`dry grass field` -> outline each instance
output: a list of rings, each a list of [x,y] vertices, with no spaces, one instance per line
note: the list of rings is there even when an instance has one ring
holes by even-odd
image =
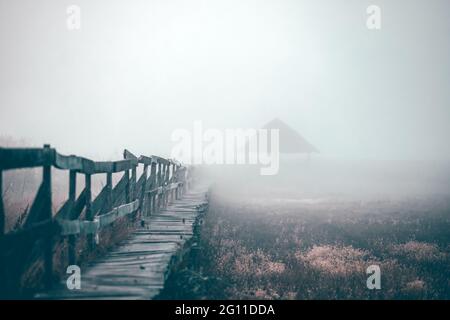
[[[203,224],[198,247],[179,271],[172,275],[161,298],[170,299],[188,298],[193,299],[450,299],[450,197],[410,198],[402,200],[356,201],[329,199],[310,199],[298,200],[258,198],[238,201],[223,197],[213,191],[209,211]],[[366,268],[373,264],[379,265],[381,270],[381,290],[368,290]]]

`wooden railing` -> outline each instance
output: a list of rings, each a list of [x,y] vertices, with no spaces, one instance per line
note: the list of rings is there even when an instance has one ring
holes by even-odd
[[[121,218],[143,223],[143,218],[167,206],[168,202],[181,196],[186,190],[191,180],[188,168],[181,165],[176,161],[154,156],[143,156],[137,157],[127,150],[124,150],[124,160],[100,162],[72,155],[68,156],[62,155],[48,145],[42,148],[27,149],[17,148],[0,148],[0,291],[17,285],[11,275],[11,268],[18,277],[18,271],[10,260],[17,260],[16,267],[20,269],[25,257],[30,255],[30,250],[36,250],[36,243],[40,241],[40,253],[43,258],[45,274],[43,278],[46,287],[50,287],[54,279],[53,257],[55,242],[62,237],[67,241],[68,265],[77,264],[76,244],[81,234],[87,237],[87,250],[94,249],[98,241],[98,235],[101,230]],[[25,220],[20,229],[5,234],[5,213],[2,195],[2,184],[3,170],[42,167],[42,181]],[[52,167],[68,171],[69,188],[67,200],[54,215],[52,211]],[[92,199],[92,187],[91,176],[100,174],[106,175],[106,183],[95,199]],[[77,179],[78,174],[84,175],[85,182],[83,190],[76,197]],[[113,187],[113,173],[124,173],[117,184]],[[137,180],[136,173],[138,165],[143,166],[142,174]]]

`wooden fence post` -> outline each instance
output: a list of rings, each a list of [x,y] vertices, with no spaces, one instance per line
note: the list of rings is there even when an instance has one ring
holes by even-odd
[[[183,192],[186,193],[190,187],[190,181],[189,183],[190,174],[190,170],[187,169],[189,168],[185,168],[185,170],[183,178],[184,184],[184,188]]]
[[[112,193],[112,174],[111,172],[107,172],[106,175],[106,184],[107,192],[104,211],[106,212],[110,212],[112,209],[113,204]]]
[[[164,187],[166,186],[167,169],[167,165],[164,163],[163,162],[162,177],[162,184],[163,188],[162,199],[162,208],[165,208],[166,196],[166,191]]]
[[[125,194],[125,203],[130,203],[131,201],[131,194],[130,189],[131,191],[130,175],[129,170],[125,170],[124,174],[126,178],[127,184],[126,183]]]
[[[172,179],[171,177],[172,183],[176,183],[176,172],[177,166],[174,162],[173,164],[172,171]],[[176,198],[177,200],[177,188],[173,189],[172,188],[171,196],[173,202]]]
[[[130,190],[131,196],[132,201],[135,201],[137,199],[136,190],[136,178],[137,180],[136,173],[136,167],[133,167],[131,170],[131,186]]]
[[[180,196],[182,196],[184,195],[185,181],[185,177],[186,169],[184,166],[180,169],[181,171],[179,177],[181,183],[182,181],[182,184],[180,190]]]
[[[70,170],[69,177],[69,191],[70,211],[72,211],[73,210],[76,199],[76,171],[74,170]],[[69,235],[68,240],[68,252],[69,264],[72,265],[76,264],[76,235]]]
[[[185,192],[191,188],[191,170],[186,169],[185,180],[186,185]]]
[[[148,172],[148,166],[147,164],[146,174],[146,178],[144,182],[144,187],[145,191],[144,196],[144,202],[145,204],[144,209],[144,214],[147,218],[151,213],[151,194],[147,192],[150,190],[151,190],[151,173],[149,177]]]
[[[143,181],[141,188],[140,201],[139,207],[140,207],[141,214],[142,216],[146,216],[146,210],[147,212],[146,205],[146,197],[147,197],[146,193],[147,179],[148,169],[148,165],[146,164],[144,164],[143,171],[141,178],[143,177],[144,178]]]
[[[165,167],[165,175],[164,184],[167,188],[169,182],[170,168],[170,164],[166,164]],[[167,206],[169,192],[170,191],[166,189],[164,195],[164,208],[168,207]]]
[[[176,168],[175,181],[177,184],[177,186],[175,190],[175,196],[177,200],[179,197],[179,184],[178,186],[179,180],[179,175],[180,165],[177,165]]]
[[[2,239],[2,238],[5,233],[5,214],[3,202],[3,172],[4,171],[0,170],[0,244]]]
[[[129,170],[125,170],[124,174],[127,182],[125,190],[125,203],[127,203],[127,204],[131,202],[131,187],[130,174]],[[126,219],[127,222],[128,220],[128,227],[132,221],[132,217],[130,216],[129,215]]]
[[[170,168],[170,164],[166,164],[165,167],[164,185],[167,187],[169,182]],[[168,207],[167,206],[168,201],[168,197],[170,190],[165,190],[164,195],[164,208]]]
[[[94,215],[92,211],[91,205],[92,201],[91,178],[91,174],[85,174],[85,181],[86,201],[85,205],[86,215],[86,220],[90,221],[94,221]],[[95,249],[95,240],[96,234],[89,234],[87,238],[89,247],[91,250]]]
[[[158,163],[158,187],[163,187],[164,167],[163,163]],[[162,206],[162,202],[163,192],[159,193],[158,191],[158,211],[160,210]]]
[[[3,172],[4,171],[0,170],[0,246],[3,245],[3,237],[5,233],[5,213],[3,203]],[[7,291],[7,288],[6,283],[7,285],[6,268],[5,263],[0,263],[0,286],[5,288],[3,290]],[[3,252],[0,252],[0,256],[2,261],[3,261],[3,255],[2,257]],[[3,295],[0,291],[0,297],[4,296]]]
[[[44,200],[43,210],[44,212],[43,216],[43,220],[49,220],[51,221],[53,217],[52,212],[52,203],[51,170],[51,163],[46,163],[43,167],[43,186],[44,190],[43,194]],[[47,288],[51,288],[53,281],[53,239],[54,235],[50,232],[46,237],[44,247],[45,284]],[[50,145],[46,144],[44,147],[45,152],[51,152]]]
[[[167,185],[169,186],[169,189],[167,193],[166,206],[172,201],[171,198],[172,193],[173,195],[173,191],[174,190],[170,189],[170,185],[172,181],[173,173],[172,167],[172,163],[169,163],[167,169],[168,174],[167,175]]]
[[[158,161],[158,165],[157,180],[157,186],[158,188],[162,186],[162,167],[162,163]],[[158,191],[157,198],[157,206],[156,210],[159,211],[161,203],[161,193],[160,195]]]
[[[173,181],[173,165],[171,162],[168,166],[168,173],[169,171],[168,180],[168,185],[170,185]],[[172,203],[173,190],[174,189],[169,189],[168,196],[168,205],[171,201]]]
[[[130,189],[130,195],[131,201],[135,201],[137,199],[136,192],[136,166],[132,166],[134,167],[131,170]],[[138,219],[139,219],[139,211],[133,215],[134,222]]]
[[[150,177],[151,179],[151,187],[153,190],[156,186],[157,179],[156,174],[156,166],[157,166],[156,162],[153,162],[152,160],[151,167]],[[152,195],[151,193],[151,211],[152,213],[156,212],[156,196],[154,192]]]
[[[177,182],[180,183],[177,189],[177,198],[181,198],[182,196],[183,180],[182,181],[183,168],[184,167],[180,166],[177,171]]]

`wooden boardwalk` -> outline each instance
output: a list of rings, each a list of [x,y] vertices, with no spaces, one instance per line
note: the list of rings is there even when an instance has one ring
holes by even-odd
[[[81,271],[81,290],[68,290],[65,281],[56,288],[48,292],[35,295],[39,299],[152,299],[160,292],[172,268],[189,248],[193,239],[194,229],[200,218],[207,208],[207,186],[197,186],[190,190],[180,199],[176,200],[160,211],[144,219],[145,224],[133,232],[128,239],[119,245],[114,250],[90,264]]]

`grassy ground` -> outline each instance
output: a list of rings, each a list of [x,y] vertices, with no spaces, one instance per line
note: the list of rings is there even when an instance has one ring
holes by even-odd
[[[414,199],[383,201],[339,201],[335,200],[299,201],[270,201],[263,199],[248,201],[231,201],[213,192],[209,211],[204,222],[198,247],[192,252],[182,267],[169,278],[165,289],[160,296],[161,299],[365,299],[450,299],[450,199],[444,197],[431,199]],[[368,290],[366,268],[373,263],[381,267],[381,290]]]

